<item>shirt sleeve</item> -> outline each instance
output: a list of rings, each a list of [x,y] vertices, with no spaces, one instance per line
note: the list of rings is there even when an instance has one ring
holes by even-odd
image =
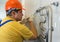
[[[33,33],[25,26],[24,25],[22,30],[20,30],[20,33],[24,39],[30,39],[32,37]]]
[[[14,23],[15,27],[18,32],[23,38],[27,40],[31,38],[33,35],[33,34],[29,29],[29,28],[22,24],[18,23]]]

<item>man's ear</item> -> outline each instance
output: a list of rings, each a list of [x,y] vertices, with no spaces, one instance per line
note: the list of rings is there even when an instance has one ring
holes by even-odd
[[[13,11],[11,13],[12,16],[15,16],[16,13]]]

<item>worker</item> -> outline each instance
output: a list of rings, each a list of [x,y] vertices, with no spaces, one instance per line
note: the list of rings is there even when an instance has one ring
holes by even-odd
[[[37,37],[37,32],[34,25],[32,20],[30,19],[32,18],[27,19],[29,20],[29,23],[31,27],[30,29],[24,25],[19,23],[18,21],[21,21],[23,15],[22,10],[24,10],[21,4],[18,0],[8,0],[6,3],[5,7],[6,13],[6,17],[2,20],[0,28],[0,42],[23,42],[23,40],[25,40],[36,39]]]

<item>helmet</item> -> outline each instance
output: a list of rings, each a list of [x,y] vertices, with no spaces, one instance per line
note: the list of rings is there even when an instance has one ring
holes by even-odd
[[[22,9],[22,4],[17,0],[9,0],[6,2],[5,9],[6,10],[8,10],[12,8]]]

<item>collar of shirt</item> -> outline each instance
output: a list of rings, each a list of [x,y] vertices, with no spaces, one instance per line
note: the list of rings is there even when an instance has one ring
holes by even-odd
[[[17,21],[9,16],[6,16],[2,21],[1,23],[6,22],[4,21],[10,20]]]

